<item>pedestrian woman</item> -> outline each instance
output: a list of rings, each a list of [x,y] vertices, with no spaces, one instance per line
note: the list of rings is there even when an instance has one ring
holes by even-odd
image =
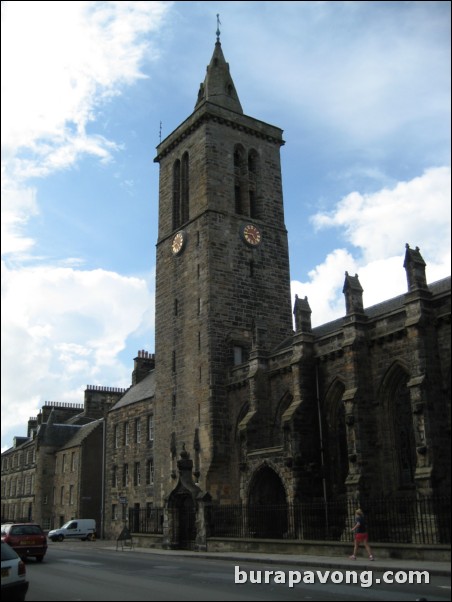
[[[368,542],[368,536],[366,522],[364,514],[362,510],[358,508],[355,512],[355,517],[356,523],[351,531],[355,533],[354,538],[354,549],[353,554],[349,557],[353,560],[356,560],[358,549],[362,542],[369,556],[369,560],[373,561],[374,557]]]

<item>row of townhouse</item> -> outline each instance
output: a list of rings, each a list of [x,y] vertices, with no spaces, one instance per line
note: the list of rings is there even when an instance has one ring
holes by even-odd
[[[35,521],[40,523],[44,529],[50,529],[61,525],[73,517],[93,517],[100,523],[102,517],[101,506],[105,418],[106,411],[124,394],[124,389],[88,386],[85,392],[83,404],[71,403],[45,402],[37,417],[29,418],[26,437],[15,437],[11,448],[2,453],[1,478],[2,505],[1,510],[1,523],[9,521]]]

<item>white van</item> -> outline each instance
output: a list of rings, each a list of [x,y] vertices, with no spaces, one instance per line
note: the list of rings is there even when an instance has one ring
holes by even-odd
[[[56,541],[62,541],[66,538],[73,539],[78,538],[84,541],[87,540],[92,541],[95,537],[96,527],[96,523],[94,519],[72,519],[66,523],[60,528],[49,531],[48,538],[55,542]]]

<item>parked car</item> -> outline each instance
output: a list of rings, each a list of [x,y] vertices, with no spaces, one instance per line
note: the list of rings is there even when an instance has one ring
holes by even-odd
[[[96,531],[96,523],[94,519],[72,519],[59,528],[49,531],[48,536],[52,541],[63,541],[65,538],[87,540],[91,541],[91,540],[95,539]]]
[[[1,544],[1,596],[2,602],[7,601],[24,601],[28,588],[29,584],[26,578],[26,568],[24,563],[13,549],[6,543],[2,541]]]
[[[33,523],[13,523],[9,524],[5,524],[1,526],[1,541],[10,545],[22,559],[29,557],[35,557],[38,562],[42,562],[47,550],[47,538],[40,525]]]

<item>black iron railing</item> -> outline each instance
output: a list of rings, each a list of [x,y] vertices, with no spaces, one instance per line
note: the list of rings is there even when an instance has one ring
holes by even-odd
[[[367,500],[339,499],[326,503],[322,500],[312,500],[291,504],[269,505],[213,505],[206,507],[206,521],[210,537],[261,538],[327,541],[352,541],[351,529],[355,522],[354,518],[355,510],[360,506],[366,516],[370,541],[385,543],[450,544],[450,498],[444,497],[415,498],[404,497],[372,498]],[[130,509],[129,521],[133,532],[161,534],[163,529],[164,508],[153,508],[151,509]]]
[[[360,506],[366,515],[370,540],[386,543],[445,544],[450,543],[450,498],[437,498],[417,499],[403,498],[360,500],[344,499],[326,503],[322,500],[301,502],[294,504],[248,506],[242,505],[213,505],[210,509],[210,535],[218,537],[259,538],[274,538],[303,540],[352,541],[351,529],[354,524],[354,512]]]
[[[138,533],[157,534],[163,534],[163,524],[164,512],[163,508],[152,507],[154,508],[147,508],[143,509],[135,508],[129,508],[129,524],[132,532]]]

